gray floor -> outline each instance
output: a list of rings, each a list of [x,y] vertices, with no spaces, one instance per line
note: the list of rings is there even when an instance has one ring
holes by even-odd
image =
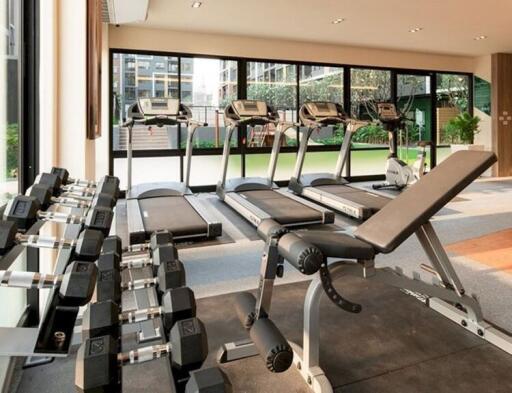
[[[479,339],[399,290],[350,278],[343,281],[343,291],[346,296],[364,305],[362,314],[349,314],[338,309],[325,298],[321,305],[321,365],[335,388],[335,392],[366,393],[429,392],[472,393],[512,391],[512,357]],[[234,392],[255,393],[308,393],[307,386],[293,368],[282,374],[269,374],[259,356],[223,365],[234,387]],[[210,354],[205,366],[216,365],[216,351],[224,342],[244,339],[248,336],[233,313],[233,293],[201,299],[198,303],[198,314],[205,324],[208,331]],[[302,344],[302,317],[301,302],[304,297],[308,282],[280,285],[275,290],[271,317],[287,338],[298,344]],[[73,382],[74,355],[53,364],[25,371],[19,391],[28,393],[69,392]],[[164,391],[150,362],[134,371],[140,374],[140,391]],[[139,391],[132,386],[130,392]]]
[[[413,299],[393,290],[381,288],[368,288],[366,283],[357,283],[343,279],[337,285],[365,306],[363,312],[356,316],[341,312],[325,301],[322,307],[322,365],[339,392],[512,392],[511,357],[470,335]],[[222,220],[225,234],[220,241],[203,244],[199,247],[182,247],[180,257],[185,265],[189,284],[199,299],[199,315],[206,323],[212,351],[228,338],[242,338],[246,335],[235,319],[231,301],[234,292],[257,288],[262,245],[253,228],[210,194],[200,196]],[[433,219],[433,224],[444,244],[465,240],[512,227],[512,180],[499,181],[485,180],[473,184]],[[512,274],[493,270],[458,255],[452,255],[452,259],[469,293],[474,293],[482,304],[486,319],[512,332]],[[224,366],[233,381],[236,392],[308,392],[293,370],[278,376],[267,373],[258,358]],[[275,295],[273,313],[277,323],[291,340],[301,342],[301,307],[307,278],[288,267],[284,278],[279,280]],[[73,358],[46,367],[25,371],[19,392],[69,392]],[[411,237],[392,254],[377,256],[378,266],[399,266],[406,272],[411,273],[427,260],[416,239]],[[349,231],[359,223],[338,215],[335,226]],[[117,225],[123,230],[122,219]],[[208,362],[213,363],[213,352]]]

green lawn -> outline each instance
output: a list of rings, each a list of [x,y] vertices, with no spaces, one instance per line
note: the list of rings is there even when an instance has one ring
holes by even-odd
[[[351,153],[352,159],[351,164],[353,176],[383,174],[386,159],[388,154],[388,150],[372,150],[358,151],[356,150]],[[331,172],[334,170],[338,156],[338,151],[332,152],[311,152],[306,155],[303,171],[304,173],[313,172]],[[269,154],[250,154],[246,156],[246,176],[265,176],[270,156]],[[290,178],[293,172],[296,157],[295,153],[282,153],[279,157],[275,180],[286,180]],[[412,165],[416,159],[417,152],[417,148],[409,148],[408,155],[408,164]],[[448,156],[450,148],[438,148],[438,163]],[[236,171],[240,164],[240,159],[230,160],[230,170]],[[405,161],[405,149],[402,149],[402,157]],[[427,153],[427,164],[430,165],[430,157]]]

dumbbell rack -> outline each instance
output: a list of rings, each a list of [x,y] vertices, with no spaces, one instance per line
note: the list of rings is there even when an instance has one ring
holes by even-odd
[[[51,289],[48,298],[47,303],[41,315],[39,311],[39,291],[35,289],[27,289],[27,308],[22,319],[21,327],[0,327],[0,356],[14,356],[63,357],[68,355],[74,327],[79,307],[59,307],[57,311],[53,305],[57,304],[59,298],[58,289]],[[17,245],[0,260],[0,268],[6,270],[13,264],[22,253],[26,251],[27,271],[39,271],[39,250]],[[71,262],[72,250],[62,248],[58,250],[54,273],[62,274],[67,266]],[[65,230],[64,237],[70,239],[77,238],[81,229],[80,225],[68,224]],[[64,332],[66,336],[65,340],[57,346],[48,335],[54,332],[58,325],[58,331]],[[38,221],[25,233],[29,235],[38,233],[46,222]],[[73,209],[73,213],[80,214],[83,209]]]

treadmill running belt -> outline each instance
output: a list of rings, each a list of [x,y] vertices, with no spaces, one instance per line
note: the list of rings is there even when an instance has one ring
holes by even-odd
[[[323,218],[320,212],[275,191],[271,190],[253,190],[239,193],[240,195],[259,208],[268,214],[281,225],[287,225],[305,223],[322,222]]]
[[[140,199],[139,204],[146,234],[150,234],[156,230],[168,229],[175,237],[201,235],[206,235],[208,230],[207,224],[197,212],[183,196],[175,196],[173,197],[163,197]]]
[[[366,191],[345,185],[327,185],[325,186],[319,186],[315,188],[329,193],[359,204],[366,207],[368,209],[373,213],[378,211],[388,203],[392,199]]]

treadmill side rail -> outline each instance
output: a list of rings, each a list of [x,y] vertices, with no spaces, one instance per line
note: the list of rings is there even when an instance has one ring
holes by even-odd
[[[137,199],[126,199],[127,223],[129,231],[129,244],[140,244],[146,242],[146,234],[143,221],[142,214],[140,208],[139,203]]]
[[[196,196],[192,195],[186,195],[185,198],[207,224],[207,232],[206,237],[209,239],[218,237],[222,235],[222,225],[220,221],[212,214]]]
[[[240,195],[231,191],[230,193],[226,193],[224,200],[226,204],[227,204],[240,214],[247,220],[257,227],[263,220],[272,218],[271,216],[248,201]]]
[[[360,220],[366,220],[371,214],[370,210],[362,205],[331,193],[329,193],[313,187],[305,187],[302,192],[302,196],[323,204],[343,213]]]

